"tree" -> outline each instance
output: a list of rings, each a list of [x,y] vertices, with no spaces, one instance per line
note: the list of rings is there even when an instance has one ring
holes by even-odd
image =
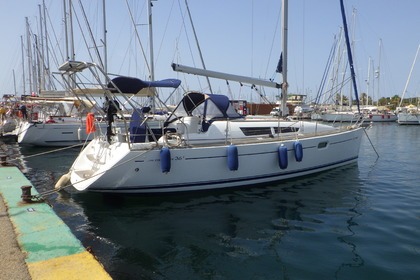
[[[335,102],[336,105],[340,105],[345,106],[349,105],[349,102],[348,97],[337,93],[336,95]]]
[[[390,104],[390,98],[383,97],[379,99],[378,102],[378,106],[386,106]]]
[[[395,96],[391,97],[390,102],[391,108],[389,108],[395,110],[396,108],[397,107],[398,107],[401,100],[401,98],[397,95],[393,95]]]

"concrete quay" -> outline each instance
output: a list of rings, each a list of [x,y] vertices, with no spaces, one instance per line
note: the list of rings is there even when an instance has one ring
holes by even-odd
[[[31,192],[33,196],[38,194],[24,174],[16,166],[1,166],[0,171],[0,234],[1,238],[0,247],[0,279],[55,279],[112,279],[98,261],[81,243],[72,233],[68,227],[56,214],[48,204],[41,202],[23,202],[21,186],[32,186]]]

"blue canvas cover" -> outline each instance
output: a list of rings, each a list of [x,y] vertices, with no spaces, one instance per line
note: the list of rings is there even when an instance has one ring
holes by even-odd
[[[119,93],[118,89],[123,93],[132,94],[136,94],[141,90],[145,88],[156,87],[168,87],[177,88],[181,83],[181,81],[177,79],[168,79],[157,81],[144,81],[140,79],[136,78],[120,76],[113,79],[108,83],[107,87],[110,89],[112,93]]]
[[[145,142],[147,129],[145,124],[143,122],[144,119],[142,115],[141,109],[135,109],[131,117],[129,131],[130,129],[130,141],[133,143],[140,143]]]
[[[182,100],[171,115],[169,117],[166,122],[167,124],[183,116],[190,116],[194,115],[198,116],[202,116],[204,120],[211,123],[213,120],[220,119],[230,119],[243,118],[243,116],[236,112],[234,108],[231,105],[228,97],[224,95],[214,94],[205,94],[197,92],[190,92],[184,96]]]

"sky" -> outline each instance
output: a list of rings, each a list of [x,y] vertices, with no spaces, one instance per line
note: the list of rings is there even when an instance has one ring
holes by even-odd
[[[189,0],[188,4],[205,67],[209,70],[282,82],[282,76],[275,71],[281,51],[281,0],[219,0],[207,1]],[[353,54],[359,93],[368,92],[375,98],[402,95],[420,42],[420,34],[415,30],[420,24],[420,0],[344,0],[353,48]],[[343,26],[339,0],[293,0],[289,2],[288,63],[288,75],[289,93],[307,94],[310,99],[315,98],[321,83],[331,49]],[[154,75],[155,79],[178,78],[182,80],[182,89],[211,92],[204,78],[172,71],[171,62],[199,68],[203,68],[184,0],[153,0],[152,14]],[[150,62],[147,7],[144,0],[106,0],[106,11],[108,72],[148,79],[150,74],[145,61]],[[0,59],[2,66],[0,70],[0,95],[13,93],[22,94],[23,90],[22,52],[21,35],[24,41],[24,63],[27,63],[25,17],[28,17],[31,33],[40,37],[39,6],[43,0],[0,0],[0,9],[3,13],[0,19]],[[66,60],[62,0],[44,0],[47,8],[47,29],[50,39],[50,66],[52,71],[57,71],[58,65]],[[74,9],[81,26],[86,25],[80,6],[81,2],[92,32],[103,58],[103,31],[102,0],[73,0]],[[268,88],[256,90],[247,85],[211,79],[212,92],[226,94],[235,99],[244,99],[257,102],[262,95],[272,102],[279,94],[279,90]],[[94,45],[89,38],[89,30],[85,27],[81,31],[75,18],[73,30],[76,60],[98,62],[97,57],[89,57],[87,49],[93,50]],[[414,66],[411,78],[404,97],[419,97],[420,73],[420,62]],[[375,79],[373,72],[379,68],[380,76]],[[82,33],[88,42],[86,47]],[[27,74],[24,83],[28,84]]]

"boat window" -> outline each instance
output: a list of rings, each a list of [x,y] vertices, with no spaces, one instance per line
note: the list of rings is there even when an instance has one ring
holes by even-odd
[[[271,128],[269,127],[240,127],[241,131],[243,132],[245,136],[249,136],[266,135],[271,135]]]
[[[324,148],[328,145],[328,142],[320,142],[318,145],[318,147],[319,149]]]
[[[274,127],[274,131],[276,134],[281,133],[285,133],[296,132],[300,129],[297,127],[293,127],[287,126],[289,127]]]

